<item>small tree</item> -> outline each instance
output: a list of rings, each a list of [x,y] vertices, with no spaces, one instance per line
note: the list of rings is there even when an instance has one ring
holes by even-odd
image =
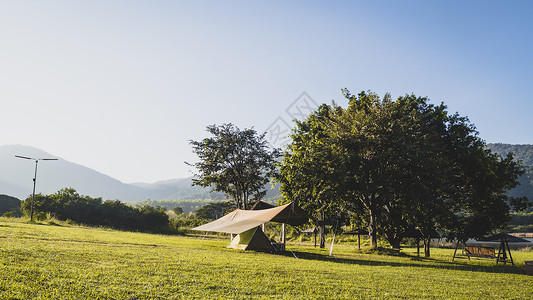
[[[233,199],[237,208],[248,209],[251,203],[258,201],[264,197],[266,193],[265,186],[275,173],[274,163],[280,154],[278,149],[270,150],[264,138],[266,134],[257,135],[256,131],[252,129],[241,130],[232,124],[224,124],[220,126],[213,125],[207,126],[207,131],[214,136],[198,141],[190,141],[194,151],[198,156],[200,161],[194,164],[188,164],[195,167],[199,172],[193,180],[193,185],[205,187],[212,187],[214,191],[224,192],[229,199]]]
[[[183,214],[184,212],[182,208],[182,207],[177,206],[173,208],[172,207],[172,211],[177,215]]]

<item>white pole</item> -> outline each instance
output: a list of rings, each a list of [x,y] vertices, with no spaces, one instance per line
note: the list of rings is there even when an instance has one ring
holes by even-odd
[[[335,238],[335,232],[334,234],[331,245],[330,250],[329,256],[332,256],[332,252]]]
[[[285,225],[285,223],[282,223],[282,239],[283,247],[283,251],[285,251],[286,241]]]
[[[337,220],[334,230],[334,234],[333,236],[331,245],[330,250],[329,256],[332,256],[332,252],[335,238],[336,234],[336,230],[338,225],[338,220]]]

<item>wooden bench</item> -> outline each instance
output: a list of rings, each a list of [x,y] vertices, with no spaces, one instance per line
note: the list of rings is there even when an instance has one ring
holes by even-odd
[[[507,242],[501,241],[498,253],[497,255],[494,247],[472,246],[468,246],[463,242],[458,242],[455,249],[454,254],[452,261],[456,258],[463,258],[468,257],[469,260],[472,257],[477,257],[491,259],[495,259],[497,263],[501,262],[505,264],[509,262],[514,265],[511,253],[508,246]],[[462,255],[457,255],[457,251],[461,243],[464,247],[462,250]]]
[[[466,246],[465,249],[466,254],[469,258],[472,257],[480,257],[485,258],[496,259],[495,248],[476,246]]]

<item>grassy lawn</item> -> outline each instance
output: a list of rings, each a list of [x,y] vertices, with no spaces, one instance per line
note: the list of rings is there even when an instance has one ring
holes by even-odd
[[[502,266],[488,260],[462,260],[451,262],[453,249],[433,249],[432,259],[416,259],[416,249],[405,249],[401,256],[394,256],[359,253],[353,245],[335,245],[333,257],[328,256],[330,249],[317,249],[306,245],[290,244],[288,248],[299,258],[292,255],[277,255],[250,251],[246,252],[224,248],[228,241],[215,237],[183,237],[124,232],[66,225],[30,224],[18,219],[0,218],[0,299],[174,299],[189,298],[198,299],[213,298],[236,299],[264,298],[273,299],[346,299],[405,298],[478,299],[482,298],[533,299],[533,276],[525,275],[524,260],[533,260],[533,252],[512,251],[516,266]]]

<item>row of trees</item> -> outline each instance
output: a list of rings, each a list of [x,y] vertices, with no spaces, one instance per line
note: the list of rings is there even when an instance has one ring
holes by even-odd
[[[70,220],[80,224],[98,226],[102,226],[124,230],[155,232],[163,232],[168,230],[169,222],[168,216],[163,208],[156,208],[146,205],[136,208],[129,206],[118,200],[108,200],[104,201],[100,198],[92,198],[88,196],[81,196],[73,188],[64,188],[53,194],[48,195],[36,194],[35,196],[34,211],[43,214],[49,214],[56,219],[65,221]],[[24,214],[30,215],[32,197],[29,197],[21,203],[21,209]]]
[[[193,165],[200,171],[193,183],[224,192],[235,201],[236,207],[247,209],[250,201],[258,201],[264,194],[264,185],[271,176],[278,182],[285,201],[294,201],[317,219],[320,226],[321,246],[324,246],[324,224],[337,221],[349,222],[355,227],[368,229],[372,246],[377,247],[378,236],[384,236],[393,248],[399,247],[403,238],[412,237],[424,240],[426,256],[429,256],[429,241],[439,233],[446,233],[447,237],[461,240],[484,235],[495,229],[504,228],[510,218],[510,209],[521,210],[527,206],[527,198],[510,198],[506,192],[517,185],[517,179],[524,171],[510,154],[503,158],[491,152],[467,118],[448,113],[445,105],[431,105],[426,98],[409,95],[393,100],[389,94],[382,98],[371,92],[353,95],[347,90],[342,90],[349,103],[347,108],[325,104],[303,121],[296,121],[296,126],[291,135],[292,141],[285,150],[281,162],[275,163],[281,153],[277,150],[268,150],[263,136],[250,129],[242,131],[231,124],[207,127],[213,137],[190,142],[200,161]]]

